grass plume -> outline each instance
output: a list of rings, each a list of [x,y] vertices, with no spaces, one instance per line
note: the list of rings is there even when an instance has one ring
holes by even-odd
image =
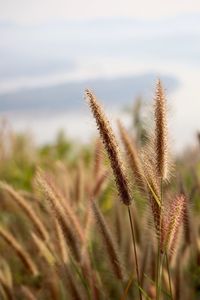
[[[108,120],[105,115],[101,106],[96,99],[96,98],[92,92],[86,89],[86,96],[92,112],[97,124],[98,129],[99,131],[106,150],[108,155],[113,172],[115,179],[116,184],[121,201],[126,205],[130,205],[132,200],[130,195],[128,182],[121,156],[119,149],[119,147],[112,129]]]
[[[146,191],[146,182],[145,184],[143,169],[140,160],[137,150],[136,146],[133,140],[125,129],[120,121],[118,121],[118,125],[120,133],[121,139],[123,143],[126,153],[126,155],[127,159],[132,171],[134,176],[134,180],[136,183],[139,190],[143,193],[147,192]]]
[[[155,134],[154,139],[155,137],[155,143],[156,167],[157,175],[158,177],[163,179],[164,180],[168,179],[169,173],[169,167],[168,146],[168,133],[166,117],[166,100],[163,87],[161,82],[162,81],[158,80],[156,88],[155,101],[155,111],[154,115],[155,121]]]
[[[161,250],[163,253],[167,251],[172,252],[175,248],[177,244],[177,240],[178,234],[180,227],[183,223],[184,218],[185,204],[186,198],[182,195],[176,197],[175,198],[171,203],[169,207],[168,211],[163,217],[162,227],[161,238]]]

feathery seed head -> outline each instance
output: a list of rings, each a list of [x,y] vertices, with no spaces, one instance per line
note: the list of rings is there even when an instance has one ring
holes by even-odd
[[[141,164],[136,146],[133,140],[128,133],[121,123],[122,122],[118,121],[118,125],[122,142],[123,142],[124,147],[127,155],[128,161],[132,170],[134,177],[135,182],[137,185],[137,186],[141,193],[146,193],[146,183],[144,179],[143,169]]]
[[[164,181],[168,178],[169,165],[168,158],[168,134],[166,116],[166,101],[163,87],[160,80],[158,80],[156,88],[155,103],[155,109],[154,113],[155,123],[155,145],[156,165],[156,169],[158,177],[163,179]]]
[[[167,213],[163,216],[163,218],[161,228],[161,251],[163,252],[168,249],[171,253],[173,251],[176,245],[176,241],[177,237],[180,227],[183,222],[184,218],[185,204],[186,200],[184,196],[180,195],[175,198],[171,203]]]
[[[119,148],[115,137],[111,127],[108,120],[105,115],[100,104],[97,102],[96,98],[90,90],[86,90],[86,96],[88,100],[93,115],[96,120],[97,126],[99,131],[106,150],[109,158],[110,162],[114,175],[116,184],[121,201],[126,205],[131,205],[131,198],[129,190],[128,182],[127,178],[121,158]]]

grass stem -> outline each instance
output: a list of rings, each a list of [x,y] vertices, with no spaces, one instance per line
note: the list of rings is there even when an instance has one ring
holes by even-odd
[[[142,294],[140,288],[140,281],[139,268],[137,252],[136,245],[136,241],[135,234],[134,230],[132,217],[130,209],[130,206],[128,206],[129,221],[130,221],[131,232],[133,245],[134,254],[135,262],[136,272],[138,284],[139,288],[138,287],[139,296],[140,300],[142,300]]]
[[[167,269],[168,277],[169,284],[170,294],[171,299],[173,300],[172,285],[171,280],[171,276],[169,264],[169,260],[168,257],[167,252],[165,252],[166,260]]]
[[[160,300],[161,287],[162,275],[163,256],[161,253],[160,245],[161,237],[161,233],[162,219],[162,215],[163,197],[163,180],[161,177],[160,182],[160,215],[159,226],[158,241],[157,258],[157,264],[156,281],[156,300]]]

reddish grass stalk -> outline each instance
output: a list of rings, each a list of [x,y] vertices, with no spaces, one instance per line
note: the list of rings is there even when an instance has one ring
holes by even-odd
[[[128,181],[127,177],[121,157],[119,147],[112,129],[108,120],[104,113],[103,109],[96,99],[92,92],[86,89],[86,96],[90,107],[97,124],[98,129],[100,133],[101,137],[108,155],[113,172],[118,192],[121,200],[127,207],[129,213],[130,211],[129,205],[132,201],[129,189]],[[133,244],[134,250],[134,254],[136,265],[136,271],[138,283],[139,287],[138,288],[140,300],[142,300],[142,294],[140,288],[140,280],[138,262],[138,258],[136,248],[136,243],[135,236],[132,219],[130,217],[130,212],[129,217],[131,229]]]

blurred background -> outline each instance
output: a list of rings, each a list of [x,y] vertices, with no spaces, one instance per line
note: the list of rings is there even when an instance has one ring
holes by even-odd
[[[7,119],[16,132],[31,131],[37,144],[49,143],[54,139],[59,129],[63,128],[67,136],[84,143],[93,135],[96,130],[94,123],[84,100],[84,88],[91,88],[102,101],[111,119],[114,120],[120,116],[124,122],[128,122],[127,108],[132,108],[138,96],[147,103],[152,101],[156,80],[159,76],[163,81],[169,103],[170,117],[173,146],[175,151],[180,151],[195,140],[195,135],[200,126],[200,91],[199,87],[200,69],[200,1],[176,1],[142,0],[138,1],[90,0],[39,0],[0,0],[0,119]]]

